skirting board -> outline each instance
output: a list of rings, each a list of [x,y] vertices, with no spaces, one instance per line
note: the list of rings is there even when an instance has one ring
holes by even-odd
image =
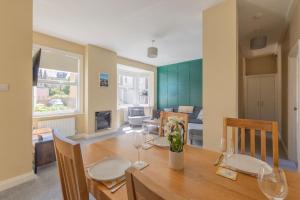
[[[32,170],[31,172],[27,173],[11,178],[1,181],[0,182],[0,192],[1,192],[8,189],[16,186],[21,184],[35,179],[36,177]]]

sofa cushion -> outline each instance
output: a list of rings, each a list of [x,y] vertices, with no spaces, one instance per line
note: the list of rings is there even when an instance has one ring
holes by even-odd
[[[179,106],[178,108],[178,112],[185,113],[193,113],[193,111],[194,107],[192,106]]]
[[[202,120],[203,118],[203,110],[202,108],[197,117],[197,119]]]
[[[202,107],[200,106],[194,106],[194,108],[193,112],[190,117],[190,118],[197,119],[197,118],[199,114],[202,109]]]
[[[164,108],[164,111],[167,112],[173,112],[173,108]]]
[[[202,120],[190,118],[189,121],[189,123],[201,124],[204,122]]]

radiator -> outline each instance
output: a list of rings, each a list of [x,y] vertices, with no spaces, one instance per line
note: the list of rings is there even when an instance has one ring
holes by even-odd
[[[57,130],[58,132],[64,136],[68,137],[69,136],[74,136],[76,131],[75,128],[75,118],[73,117],[69,118],[67,118],[51,120],[39,121],[38,124],[38,128],[49,128]]]

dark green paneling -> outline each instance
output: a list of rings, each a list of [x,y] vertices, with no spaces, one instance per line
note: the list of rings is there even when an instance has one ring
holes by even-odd
[[[167,84],[168,102],[168,106],[175,105],[173,106],[178,105],[178,69],[177,65],[173,65],[169,67],[168,68],[168,79]]]
[[[158,94],[157,96],[159,96],[158,101],[157,101],[159,105],[163,107],[167,107],[168,103],[168,95],[167,91],[168,91],[167,87],[159,87]],[[163,68],[159,70],[158,77],[157,76],[158,81],[158,85],[162,85],[166,86],[168,83],[168,72],[167,68]]]
[[[180,63],[164,66],[158,67],[158,85],[157,83],[158,91],[157,100],[159,108],[171,107],[181,105],[193,105],[202,106],[202,59],[198,59],[200,60],[196,60]]]
[[[190,103],[190,94],[189,90],[190,86],[190,77],[189,70],[187,70],[189,66],[189,64],[188,63],[184,63],[180,65],[178,65],[178,105],[189,105]]]

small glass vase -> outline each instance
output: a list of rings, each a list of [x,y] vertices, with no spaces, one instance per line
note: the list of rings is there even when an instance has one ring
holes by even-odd
[[[175,170],[183,170],[184,166],[184,155],[183,151],[181,152],[172,152],[170,149],[169,154],[169,163],[168,161],[169,168],[171,168]]]

